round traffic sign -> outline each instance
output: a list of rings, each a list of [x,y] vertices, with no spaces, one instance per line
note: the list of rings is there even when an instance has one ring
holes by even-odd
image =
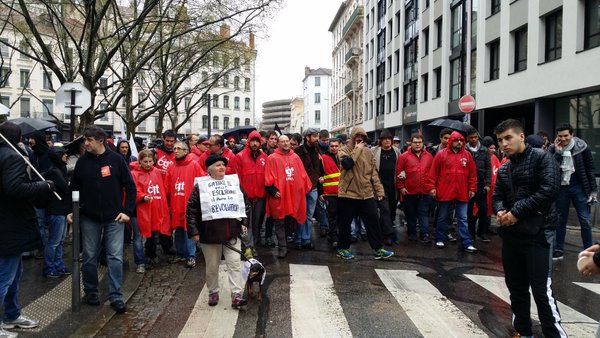
[[[476,102],[472,95],[464,95],[459,99],[458,104],[460,111],[464,113],[468,113],[472,112],[475,108],[476,106]]]

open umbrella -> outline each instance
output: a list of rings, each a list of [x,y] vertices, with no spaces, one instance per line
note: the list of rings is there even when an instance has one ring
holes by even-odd
[[[429,126],[447,128],[448,128],[461,132],[466,133],[467,131],[470,127],[471,126],[460,121],[444,118],[441,119],[437,119],[427,125]]]
[[[64,145],[64,146],[67,151],[67,156],[76,155],[80,153],[80,147],[84,140],[83,135],[81,135],[77,137],[72,141]]]
[[[9,121],[18,125],[21,129],[22,135],[25,136],[33,133],[37,131],[45,130],[57,126],[53,123],[48,121],[38,119],[23,117],[19,117],[21,118],[16,118]]]
[[[243,126],[239,126],[225,130],[222,136],[226,139],[230,138],[231,136],[235,137],[238,142],[240,141],[240,135],[241,133],[248,134],[252,131],[257,129],[254,126],[250,125],[245,125]]]

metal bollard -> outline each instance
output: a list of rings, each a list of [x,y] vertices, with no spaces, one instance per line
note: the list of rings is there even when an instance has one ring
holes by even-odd
[[[73,226],[72,257],[72,312],[80,312],[80,264],[79,260],[80,242],[79,213],[79,191],[72,191],[73,213],[73,221],[72,228]]]

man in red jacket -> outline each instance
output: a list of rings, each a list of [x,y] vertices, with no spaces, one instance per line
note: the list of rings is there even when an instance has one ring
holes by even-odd
[[[260,240],[260,228],[263,222],[265,214],[265,198],[266,194],[265,187],[265,168],[267,156],[261,149],[261,137],[259,132],[255,130],[250,133],[243,150],[236,155],[237,159],[237,169],[241,186],[245,192],[246,202],[251,208],[251,214],[248,223],[248,235],[243,241],[245,248],[244,256],[249,259],[256,255],[255,247]]]
[[[468,200],[474,196],[477,189],[477,169],[471,153],[464,149],[465,139],[459,132],[453,131],[449,139],[448,146],[437,153],[429,173],[429,181],[428,188],[432,197],[438,199],[438,216],[436,230],[436,246],[441,249],[445,246],[444,241],[447,237],[446,235],[451,208],[454,208],[459,232],[464,250],[469,253],[474,253],[478,251],[472,244],[472,239],[468,231],[467,216]]]
[[[175,160],[175,155],[173,147],[176,141],[176,135],[173,130],[169,129],[163,133],[163,144],[155,148],[156,157],[156,161],[155,165],[160,171],[164,180],[166,173],[167,169]]]
[[[287,250],[286,237],[284,225],[284,219],[288,216],[292,216],[300,225],[306,221],[306,200],[305,196],[312,188],[312,183],[305,170],[302,162],[298,156],[291,150],[288,136],[283,135],[279,137],[278,146],[274,153],[268,156],[265,171],[265,186],[269,195],[267,198],[267,215],[272,217],[279,248],[278,255],[279,258],[285,258],[287,254]]]
[[[400,194],[404,199],[404,207],[407,223],[409,239],[417,241],[416,223],[418,217],[420,228],[420,240],[424,243],[430,243],[429,226],[429,209],[431,202],[431,198],[426,187],[429,180],[429,171],[433,162],[433,157],[424,147],[424,139],[422,134],[412,134],[410,141],[410,149],[399,156],[396,168],[396,186]]]
[[[223,156],[227,158],[228,162],[226,166],[226,175],[233,174],[237,173],[237,160],[236,156],[229,148],[225,146],[225,140],[222,135],[217,134],[210,136],[208,146],[209,150],[203,153],[199,160],[199,164],[204,172],[207,172],[207,168],[205,162],[208,157],[212,154]]]

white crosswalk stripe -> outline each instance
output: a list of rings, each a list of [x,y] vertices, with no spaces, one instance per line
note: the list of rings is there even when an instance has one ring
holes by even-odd
[[[376,272],[386,287],[392,294],[415,325],[425,337],[487,337],[488,335],[480,329],[451,302],[445,297],[431,284],[426,280],[418,276],[419,272],[410,270],[384,270],[376,269]]]
[[[593,319],[558,301],[557,302],[562,319],[561,323],[567,334],[573,337],[593,337],[599,324]],[[504,277],[477,275],[467,274],[465,276],[495,295],[510,305],[510,295],[505,283]],[[531,311],[532,319],[539,320],[536,306],[532,296],[531,301],[532,306]]]
[[[593,292],[600,295],[600,284],[596,283],[588,283],[574,282],[574,284],[584,288]]]
[[[333,281],[327,266],[306,265],[290,264],[290,300],[293,337],[352,337],[349,326],[334,288]]]

